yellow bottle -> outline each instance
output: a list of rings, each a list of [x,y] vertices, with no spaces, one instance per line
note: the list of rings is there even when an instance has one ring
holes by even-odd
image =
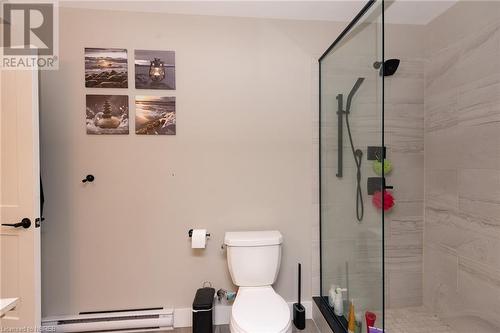
[[[354,333],[355,331],[356,324],[355,319],[355,312],[353,299],[352,301],[351,299],[349,312],[348,319],[348,332],[350,333]]]

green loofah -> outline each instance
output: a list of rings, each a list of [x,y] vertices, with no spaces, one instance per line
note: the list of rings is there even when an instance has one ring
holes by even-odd
[[[376,160],[373,163],[373,170],[377,175],[382,176],[382,164],[380,161]],[[384,160],[384,173],[385,175],[389,174],[392,170],[392,164],[388,159]]]

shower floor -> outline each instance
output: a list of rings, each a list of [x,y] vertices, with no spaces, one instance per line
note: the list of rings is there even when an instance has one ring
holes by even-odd
[[[385,314],[386,318],[386,322],[385,325],[387,333],[457,333],[453,329],[438,317],[423,307],[411,307],[413,308],[393,309],[388,309]]]
[[[449,321],[440,318],[424,307],[410,307],[412,308],[392,309],[386,310],[386,321],[385,325],[387,333],[469,333],[473,332],[478,333],[500,333],[500,328],[477,317],[465,316],[461,316]]]

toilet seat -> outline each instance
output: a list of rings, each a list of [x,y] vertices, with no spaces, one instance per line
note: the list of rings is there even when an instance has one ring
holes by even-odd
[[[231,316],[230,327],[231,333],[288,333],[292,331],[290,308],[281,296],[277,294],[271,286],[265,286],[263,287],[240,287],[232,309]]]

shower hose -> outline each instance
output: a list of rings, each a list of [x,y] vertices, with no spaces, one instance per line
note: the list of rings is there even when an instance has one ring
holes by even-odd
[[[364,212],[364,207],[362,191],[361,186],[361,169],[363,152],[359,149],[355,149],[351,132],[349,120],[349,112],[347,112],[345,117],[348,133],[350,143],[357,170],[356,179],[357,179],[356,194],[356,216],[358,221],[361,222],[363,218]]]

